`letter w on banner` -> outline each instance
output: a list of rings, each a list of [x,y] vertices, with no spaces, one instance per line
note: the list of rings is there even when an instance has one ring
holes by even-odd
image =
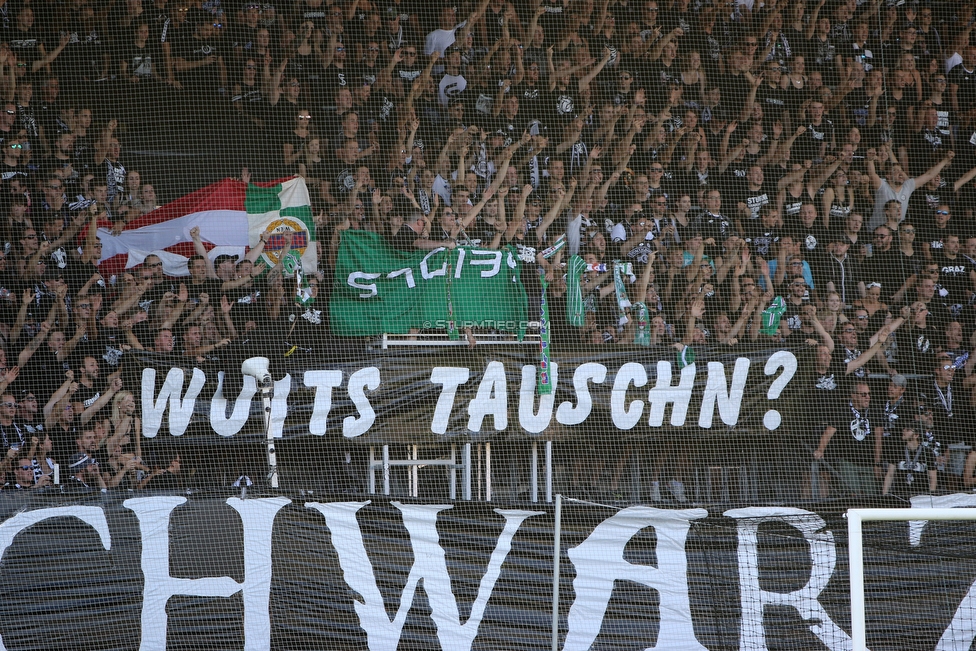
[[[299,251],[305,271],[312,272],[316,267],[315,233],[309,194],[304,179],[296,177],[265,184],[248,184],[232,179],[225,179],[182,197],[130,222],[119,236],[113,236],[107,228],[99,228],[98,236],[102,243],[102,257],[99,263],[100,273],[107,277],[139,265],[151,254],[160,256],[166,274],[172,276],[188,276],[187,259],[195,253],[190,232],[193,227],[199,227],[201,238],[211,260],[220,254],[243,255],[247,249],[257,245],[262,232],[269,229],[274,234],[266,244],[261,258],[270,267],[278,262],[278,254],[283,248],[283,232],[290,230],[295,232],[291,249]]]

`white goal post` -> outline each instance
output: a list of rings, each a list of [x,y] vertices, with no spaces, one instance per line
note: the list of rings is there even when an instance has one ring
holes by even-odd
[[[949,521],[976,520],[976,508],[863,508],[861,509],[849,509],[846,514],[848,522],[849,572],[853,651],[866,651],[866,617],[864,595],[864,569],[862,527],[862,521]]]

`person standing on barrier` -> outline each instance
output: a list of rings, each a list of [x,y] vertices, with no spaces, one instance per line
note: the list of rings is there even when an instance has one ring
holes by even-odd
[[[888,385],[886,401],[876,400],[873,406],[876,412],[872,418],[872,424],[874,428],[874,455],[875,477],[879,480],[886,477],[885,473],[887,468],[885,447],[900,442],[898,436],[906,423],[910,423],[910,413],[912,402],[907,394],[908,379],[903,375],[897,374],[892,376]]]
[[[871,390],[866,382],[860,381],[855,383],[848,399],[840,403],[824,428],[818,445],[813,454],[814,459],[818,461],[826,459],[840,477],[844,491],[860,496],[878,495],[878,482],[873,473],[874,447],[874,440],[869,410],[871,401]]]
[[[919,433],[907,422],[900,429],[900,437],[891,436],[886,443],[886,472],[881,495],[894,495],[908,497],[915,495],[935,492],[938,484],[938,473],[936,467],[936,451],[931,442],[922,439]]]

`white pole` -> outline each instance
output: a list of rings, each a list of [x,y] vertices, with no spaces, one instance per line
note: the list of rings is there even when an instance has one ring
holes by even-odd
[[[418,466],[415,464],[411,466],[411,494],[414,498],[418,497],[419,491],[419,471]],[[416,462],[419,460],[419,451],[417,445],[412,445],[412,460]]]
[[[476,479],[477,493],[476,500],[482,500],[482,489],[483,485],[482,478],[482,452],[483,444],[479,443],[477,444],[476,475]]]
[[[552,609],[552,636],[551,645],[552,651],[558,651],[559,601],[560,567],[561,545],[561,509],[562,505],[561,494],[557,494],[555,504],[554,521],[553,586]]]
[[[538,502],[538,442],[533,440],[531,450],[531,461],[530,484],[530,494],[531,502],[534,503]]]
[[[849,574],[851,606],[853,651],[866,651],[866,613],[864,593],[864,572],[862,526],[862,521],[947,521],[976,520],[976,508],[878,508],[874,509],[849,509],[846,515],[848,521]]]
[[[456,444],[452,444],[451,447],[451,458],[450,456],[452,466],[449,469],[448,473],[449,483],[450,498],[453,502],[456,498],[456,480],[457,474],[456,469],[453,464],[456,464]]]
[[[864,599],[863,546],[862,535],[862,521],[855,509],[848,510],[848,535],[851,606],[853,651],[864,651],[866,647],[866,613]]]
[[[464,500],[470,501],[472,497],[471,492],[471,462],[471,443],[470,442],[463,444],[462,453],[462,462],[464,466],[462,477],[463,482],[462,491],[462,496]]]
[[[375,446],[369,446],[369,463],[368,486],[368,491],[370,494],[374,494],[376,490],[376,485],[375,468],[374,464],[375,460]]]
[[[553,462],[553,444],[552,440],[547,440],[545,446],[545,462],[546,466],[545,470],[546,474],[546,501],[551,504],[553,500],[553,470],[552,466]]]
[[[390,480],[389,445],[385,443],[382,447],[383,467],[384,495],[391,495]]]
[[[492,494],[491,463],[491,446],[490,442],[485,442],[485,501],[490,502],[492,499]]]
[[[269,469],[269,477],[271,488],[279,488],[279,480],[276,459],[274,436],[271,429],[271,403],[270,386],[261,388],[265,421],[267,454]]]

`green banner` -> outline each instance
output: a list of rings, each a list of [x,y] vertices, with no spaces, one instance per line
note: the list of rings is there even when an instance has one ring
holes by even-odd
[[[494,250],[475,247],[460,247],[454,250],[438,249],[431,251],[400,251],[390,247],[382,236],[366,231],[344,231],[335,270],[335,281],[330,303],[331,325],[334,334],[342,336],[367,336],[385,333],[396,334],[408,333],[412,328],[456,332],[466,327],[514,332],[522,336],[527,326],[527,299],[520,278],[520,264],[513,248]]]

